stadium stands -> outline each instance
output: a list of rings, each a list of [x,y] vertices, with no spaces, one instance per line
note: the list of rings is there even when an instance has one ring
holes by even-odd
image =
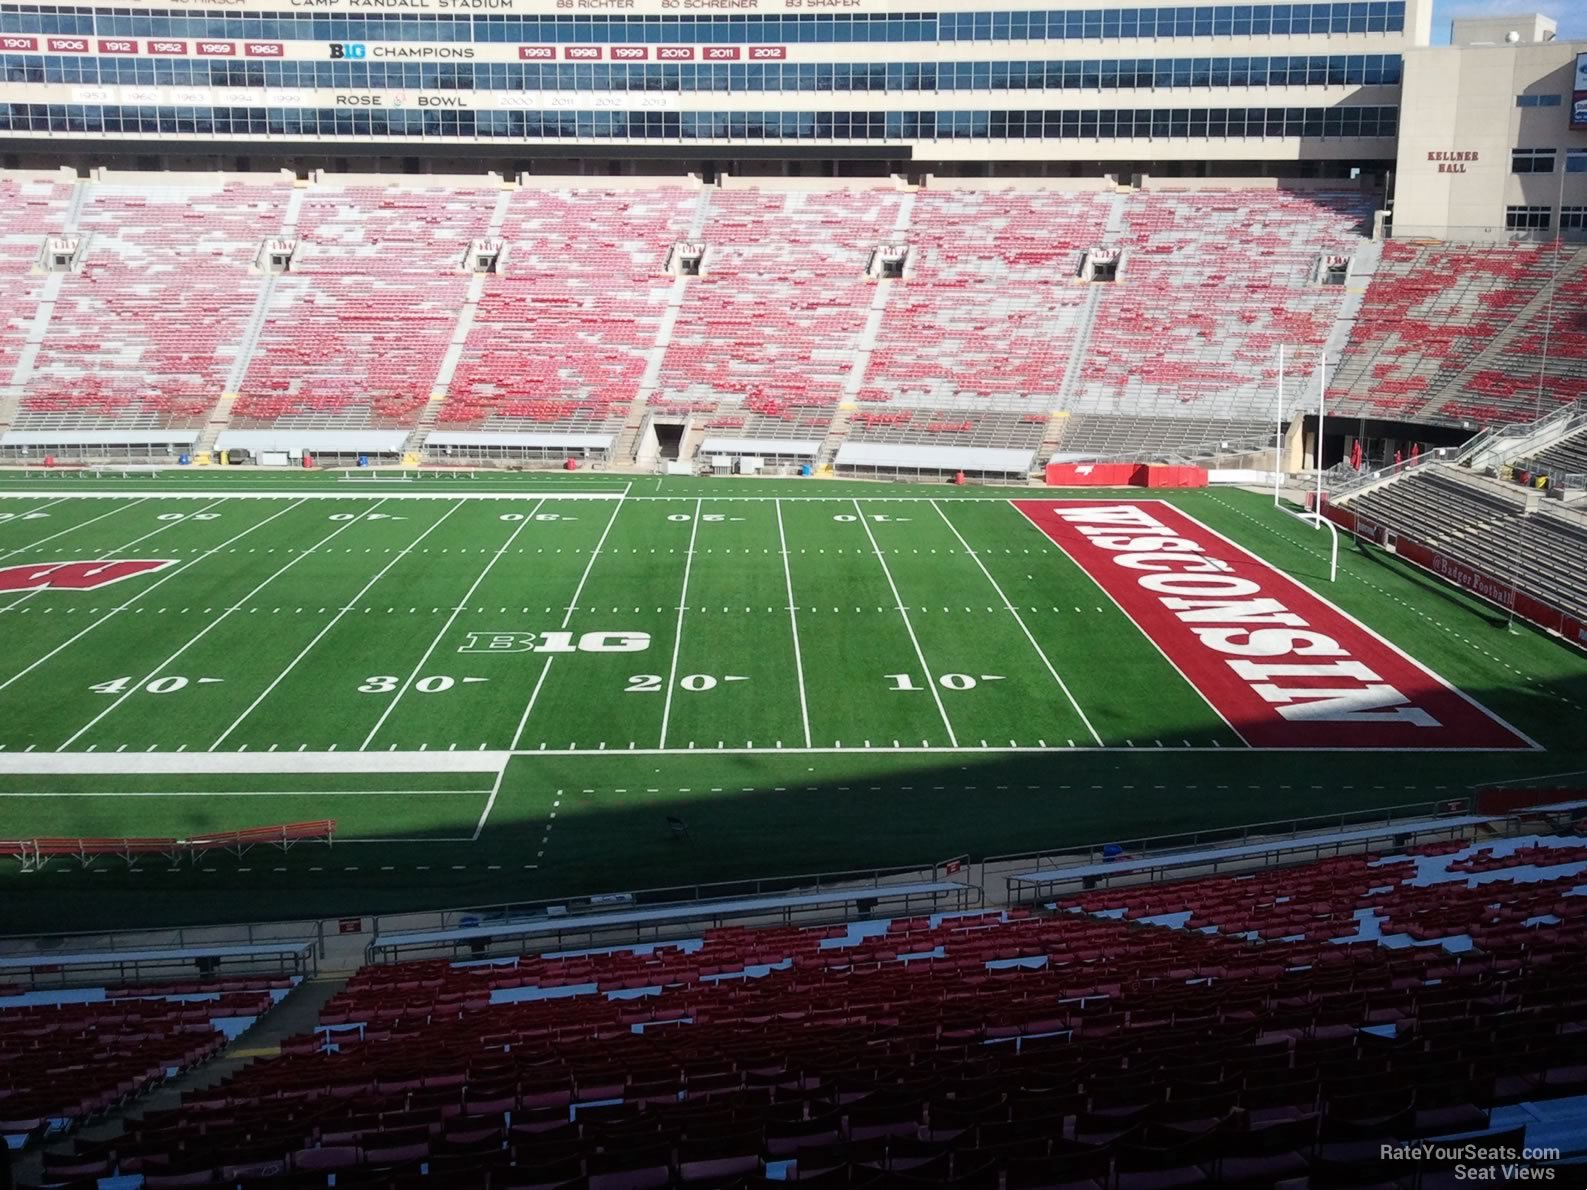
[[[711,193],[707,215],[698,237],[706,249],[700,277],[688,284],[659,375],[657,399],[748,420],[739,434],[745,437],[823,437],[851,373],[874,289],[864,274],[869,254],[896,224],[906,195],[889,190],[741,190]],[[779,432],[778,423],[800,429]]]
[[[1351,256],[1363,241],[1363,224],[1370,211],[1360,195],[1294,194],[1279,190],[1199,193],[1149,193],[1135,197],[1125,209],[1119,281],[1104,285],[1071,408],[1077,413],[1258,421],[1273,420],[1278,346],[1297,351],[1322,349],[1345,300],[1344,286],[1319,284],[1316,275],[1322,256]]]
[[[1587,337],[1577,315],[1587,297],[1587,250],[1552,244],[1522,243],[1477,245],[1388,241],[1332,384],[1333,413],[1461,426],[1527,421],[1587,394]]]
[[[288,992],[294,979],[232,979],[199,983],[118,986],[30,993],[0,987],[0,1143],[30,1140],[70,1128],[115,1105],[128,1102],[182,1070],[211,1057]],[[76,1178],[108,1171],[109,1163],[98,1157],[56,1168],[58,1176]]]
[[[1185,454],[1191,457],[1235,449],[1271,445],[1275,432],[1274,422],[1245,422],[1213,418],[1139,416],[1133,415],[1073,414],[1064,419],[1056,454],[1061,458],[1127,458],[1138,455],[1156,458]]]
[[[83,187],[74,231],[82,240],[80,269],[48,278],[58,284],[53,311],[32,367],[25,370],[19,429],[197,427],[220,397],[264,281],[251,270],[263,239],[278,233],[290,188],[284,184],[196,183],[155,186],[116,182]],[[29,228],[47,211],[52,235],[64,232],[67,217],[60,193],[72,188],[56,185],[48,206],[33,205],[22,212]],[[35,229],[28,253],[18,251],[13,267],[32,267],[43,245]]]
[[[910,257],[905,281],[893,283],[859,398],[955,412],[972,418],[982,411],[1045,412],[1055,406],[1070,355],[1076,349],[1087,292],[1077,276],[1081,255],[1102,240],[1112,199],[1091,193],[927,190],[916,195],[906,236]]]
[[[1587,520],[1579,513],[1545,504],[1527,512],[1525,489],[1469,475],[1455,467],[1437,464],[1412,470],[1388,482],[1343,498],[1340,503],[1363,521],[1428,546],[1490,578],[1509,583],[1570,614],[1587,618],[1587,593],[1582,590],[1581,575],[1587,572]]]
[[[509,248],[498,274],[484,277],[482,295],[437,422],[443,427],[516,431],[611,432],[621,427],[638,390],[666,310],[671,284],[663,269],[667,249],[687,231],[698,197],[696,192],[659,186],[651,190],[521,190],[511,194],[499,236]]]
[[[1172,453],[1238,438],[1271,415],[1274,349],[1321,346],[1342,306],[1342,288],[1313,283],[1320,258],[1359,246],[1365,197],[1276,191],[1107,193],[1055,190],[640,186],[596,189],[478,186],[416,180],[286,182],[186,179],[168,184],[5,182],[18,199],[0,213],[14,308],[0,351],[21,367],[23,406],[13,428],[96,430],[221,425],[233,430],[390,430],[443,431],[600,436],[632,452],[646,414],[679,419],[707,437],[838,444],[850,424],[845,411],[908,410],[908,419],[856,421],[856,437],[904,445],[1025,450],[1043,443],[1043,417],[1069,410],[1068,448],[1090,453]],[[44,234],[80,234],[82,270],[41,278],[34,272]],[[1089,285],[1078,276],[1083,255],[1102,246],[1124,251],[1117,281]],[[875,282],[865,272],[874,249],[887,242],[908,249],[902,278]],[[679,241],[705,245],[700,276],[668,276],[668,253]],[[494,271],[465,272],[473,240],[501,244]],[[284,273],[258,268],[262,244],[279,239],[292,247]],[[46,288],[61,295],[41,329],[29,325]],[[23,352],[29,337],[42,337],[35,361]],[[215,404],[234,385],[236,402]]]
[[[1528,455],[1521,465],[1533,474],[1548,477],[1551,486],[1564,486],[1568,481],[1575,487],[1587,486],[1581,480],[1587,476],[1587,428],[1571,434],[1539,451]]]
[[[231,416],[234,427],[353,428],[369,425],[400,426],[412,424],[430,395],[469,285],[462,266],[471,241],[486,235],[495,195],[478,190],[352,186],[306,191],[292,234],[298,244],[289,272],[275,278],[266,317]]]
[[[1587,938],[1587,838],[1557,836],[1431,845],[1406,854],[1344,856],[1289,869],[1089,892],[1053,907],[858,923],[836,928],[721,928],[678,942],[468,962],[427,961],[363,967],[323,1009],[317,1031],[284,1041],[281,1053],[132,1123],[124,1136],[54,1156],[55,1169],[93,1164],[144,1177],[143,1186],[237,1185],[402,1187],[723,1185],[766,1175],[820,1185],[1003,1186],[1269,1186],[1292,1176],[1334,1186],[1379,1184],[1381,1143],[1489,1130],[1495,1108],[1587,1089],[1582,939]],[[1517,1129],[1487,1139],[1520,1143]]]

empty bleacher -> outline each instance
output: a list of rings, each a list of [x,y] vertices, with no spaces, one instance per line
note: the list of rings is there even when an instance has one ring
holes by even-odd
[[[83,239],[80,269],[60,275],[54,308],[33,366],[24,381],[18,429],[84,429],[197,427],[220,397],[264,281],[252,269],[261,241],[279,231],[289,185],[222,182],[147,186],[123,181],[86,186],[75,232]]]
[[[1527,421],[1587,395],[1587,334],[1578,315],[1587,299],[1587,250],[1551,244],[1454,244],[1389,241],[1367,293],[1330,391],[1333,413],[1464,426]]]
[[[1533,474],[1548,476],[1552,486],[1560,486],[1568,476],[1587,476],[1587,428],[1567,436],[1542,450],[1529,454],[1520,464]]]
[[[1360,195],[1252,191],[1138,194],[1126,207],[1123,233],[1116,238],[1122,257],[1117,283],[1104,284],[1077,387],[1068,407],[1076,413],[1273,421],[1279,345],[1295,353],[1322,349],[1344,302],[1344,286],[1318,284],[1315,273],[1322,255],[1351,256],[1362,241],[1369,208]]]
[[[1088,453],[1171,453],[1237,438],[1272,415],[1275,346],[1320,347],[1342,304],[1342,288],[1313,282],[1319,257],[1353,252],[1369,202],[1364,196],[1266,190],[1116,193],[1029,189],[895,189],[885,186],[514,188],[415,179],[236,182],[201,179],[166,184],[5,182],[19,198],[0,214],[0,236],[16,249],[7,275],[16,299],[0,352],[20,361],[44,279],[33,268],[44,235],[77,226],[86,238],[83,272],[63,275],[16,427],[197,427],[232,379],[240,396],[222,410],[230,430],[403,428],[443,430],[601,434],[633,443],[645,413],[687,417],[692,429],[751,440],[827,440],[848,428],[839,408],[910,411],[908,420],[861,423],[858,435],[929,447],[961,441],[1035,448],[1042,416],[1069,411],[1068,446]],[[1117,282],[1088,285],[1076,276],[1083,253],[1101,245],[1124,251]],[[875,282],[864,273],[872,250],[893,241],[909,248],[904,278]],[[474,277],[463,270],[470,241],[488,237],[505,245],[496,272]],[[668,276],[668,249],[684,239],[706,245],[700,277]],[[295,245],[288,271],[272,276],[253,266],[262,242],[279,237]]]
[[[746,1185],[765,1177],[824,1185],[987,1186],[1270,1186],[1288,1177],[1339,1187],[1382,1183],[1381,1143],[1471,1133],[1522,1140],[1520,1104],[1586,1090],[1587,839],[1530,836],[1489,843],[1442,842],[1405,853],[1343,856],[1293,868],[1088,892],[1047,907],[797,928],[717,928],[681,941],[460,962],[437,960],[366,966],[322,1010],[316,1031],[284,1041],[281,1052],[129,1124],[124,1135],[55,1152],[50,1168],[140,1175],[147,1190],[189,1185],[414,1187]]]
[[[130,1101],[175,1074],[212,1056],[287,993],[296,980],[283,977],[99,987],[27,992],[15,987],[0,987],[0,1142],[17,1146],[68,1131],[89,1118]],[[63,1176],[75,1178],[109,1170],[105,1162],[92,1160],[81,1168],[68,1167]]]
[[[468,288],[463,259],[472,239],[484,237],[492,212],[494,192],[477,189],[419,189],[365,185],[311,190],[304,198],[293,233],[298,243],[289,272],[275,278],[263,327],[232,411],[233,427],[269,425],[305,429],[408,425],[414,421],[430,395]]]
[[[659,186],[643,190],[519,190],[511,195],[499,236],[509,249],[498,274],[485,277],[476,313],[437,420],[443,428],[609,434],[620,428],[637,394],[666,309],[672,279],[663,271],[668,248],[686,232],[698,197],[694,191]]]
[[[746,426],[745,437],[823,437],[850,377],[874,288],[864,271],[875,244],[890,234],[906,196],[886,189],[816,190],[739,189],[713,193],[698,239],[706,245],[701,275],[687,284],[676,323],[662,361],[654,400],[666,404],[683,403],[725,417],[755,418],[761,427]]]
[[[1571,615],[1587,618],[1587,592],[1582,589],[1581,576],[1587,572],[1587,521],[1578,513],[1545,505],[1527,513],[1525,489],[1469,476],[1450,466],[1434,465],[1417,468],[1390,482],[1367,489],[1340,502],[1365,521],[1431,547],[1489,577],[1511,583]]]
[[[1087,291],[1076,275],[1082,253],[1102,240],[1111,198],[1093,193],[927,190],[916,195],[905,236],[910,254],[905,280],[893,283],[859,399],[958,412],[1045,412],[1055,406],[1071,354],[1076,349]]]
[[[1271,446],[1276,429],[1272,422],[1245,422],[1203,417],[1165,417],[1141,415],[1072,414],[1062,420],[1056,456],[1078,458],[1183,457],[1192,458]]]
[[[1049,420],[1047,413],[982,412],[971,414],[959,409],[889,408],[864,408],[854,414],[847,437],[849,442],[882,443],[1022,450],[1034,452],[1044,436]]]

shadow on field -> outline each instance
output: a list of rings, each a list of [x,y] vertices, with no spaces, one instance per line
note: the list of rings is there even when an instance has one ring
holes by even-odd
[[[1236,749],[1189,752],[1144,748],[1026,754],[953,755],[895,753],[521,757],[512,762],[487,826],[477,844],[442,841],[459,832],[456,821],[401,844],[355,843],[254,850],[241,860],[211,852],[206,871],[176,870],[157,858],[130,872],[120,860],[99,860],[90,872],[58,859],[43,873],[20,875],[8,860],[0,872],[5,933],[65,932],[141,926],[341,917],[674,887],[699,882],[756,880],[798,886],[817,873],[933,864],[963,854],[975,863],[992,856],[1111,842],[1132,846],[1151,837],[1454,800],[1494,782],[1587,787],[1587,755],[1574,713],[1555,694],[1587,705],[1587,678],[1548,693],[1521,685],[1467,692],[1497,714],[1532,730],[1552,752],[1258,752]],[[554,828],[546,829],[559,790]]]

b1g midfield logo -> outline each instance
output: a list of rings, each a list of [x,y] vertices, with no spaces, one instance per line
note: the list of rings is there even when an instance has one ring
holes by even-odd
[[[532,632],[522,631],[474,631],[467,633],[457,652],[462,653],[514,653],[535,652],[552,654],[581,652],[602,653],[622,653],[644,651],[650,646],[650,635],[645,632],[600,631],[585,632],[577,636],[569,631]]]
[[[96,590],[136,576],[153,572],[173,564],[174,560],[89,560],[68,562],[36,563],[0,568],[0,591],[28,591],[49,589],[80,591]]]

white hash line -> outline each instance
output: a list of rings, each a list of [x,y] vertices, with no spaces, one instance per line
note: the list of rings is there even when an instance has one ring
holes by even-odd
[[[489,793],[486,803],[478,820],[469,841],[477,841],[495,804],[507,767],[505,763],[498,772],[494,783]]]
[[[148,498],[143,498],[69,527],[25,546],[10,550],[0,555],[0,560],[33,550],[55,539],[114,515],[146,502]],[[218,501],[207,506],[211,508],[223,501]],[[168,524],[161,528],[168,528],[172,526]]]
[[[852,502],[859,520],[880,563],[894,597],[895,606],[900,613],[925,675],[926,683],[944,723],[952,747],[957,748],[958,742],[945,708],[938,692],[936,680],[926,660],[902,599],[884,556],[871,530],[866,516],[857,499]]]
[[[310,547],[301,551],[209,622],[178,649],[125,691],[108,707],[88,722],[55,750],[64,752],[69,746],[140,691],[149,682],[160,676],[165,669],[273,582],[337,536],[363,521],[361,516],[342,523]],[[368,511],[377,510],[382,501],[377,501]]]
[[[696,498],[696,506],[692,522],[679,601],[674,643],[664,704],[659,746],[665,748],[678,665],[681,649],[682,633],[687,604],[688,589],[703,502],[701,498]]]
[[[412,553],[425,538],[467,502],[466,498],[454,502],[453,506],[407,546],[398,552],[359,592],[346,602],[336,614],[258,696],[206,750],[213,752],[238,728],[356,604],[401,560]]]
[[[1066,684],[1016,608],[974,550],[968,544],[937,503],[933,501],[932,506],[962,546],[991,584],[999,599],[1014,618],[1038,656],[1099,747],[1105,745]]]
[[[1192,681],[1179,665],[1146,629],[1131,616],[1113,594],[1056,540],[1052,537],[1017,503],[1011,501],[1011,505],[1046,544],[1048,548],[1067,560],[1103,594],[1114,607],[1140,634],[1175,672],[1184,684],[1193,691],[1247,749],[1252,745],[1202,688]]]
[[[9,558],[17,554],[26,552],[64,535],[147,501],[148,497],[140,497],[132,502],[81,522],[74,524],[29,544],[0,553],[0,559]],[[48,503],[29,510],[36,513],[63,502],[71,497],[62,497]]]
[[[93,561],[115,561],[119,555],[147,540],[180,525],[188,524],[194,516],[206,513],[224,503],[224,500],[217,500],[202,507],[193,514],[183,514],[177,520],[165,522],[155,529],[98,556]],[[51,589],[46,585],[35,588],[3,608],[0,608],[0,612],[10,611],[32,597]],[[88,524],[104,518],[102,515],[82,524]],[[126,507],[130,508],[146,501],[140,500]]]
[[[792,634],[805,746],[812,747],[812,741],[803,671],[801,650],[797,620],[797,611],[791,578],[791,571],[780,500],[775,505],[781,551],[783,560]]]
[[[509,550],[519,534],[532,523],[548,497],[541,496],[532,511],[523,518],[478,574],[404,682],[359,747],[359,751],[365,751],[411,687],[435,650],[496,564]]]
[[[566,629],[578,605],[579,598],[607,538],[627,498],[627,487],[617,502],[607,524],[593,550],[567,609],[560,628]],[[516,750],[549,672],[556,658],[556,654],[549,654],[516,728],[510,748]]]
[[[6,688],[52,658],[95,629],[101,626],[168,581],[274,520],[301,505],[303,501],[298,501],[251,525],[239,533],[181,565],[162,572],[163,576],[110,611],[61,644],[16,674],[0,683],[0,691]]]

